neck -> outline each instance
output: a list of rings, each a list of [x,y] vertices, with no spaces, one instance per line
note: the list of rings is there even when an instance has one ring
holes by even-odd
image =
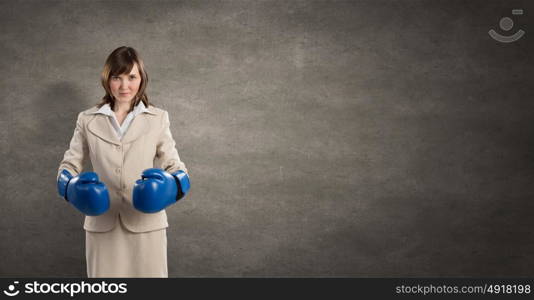
[[[123,103],[115,102],[114,108],[114,112],[119,113],[127,113],[129,111],[131,103]]]

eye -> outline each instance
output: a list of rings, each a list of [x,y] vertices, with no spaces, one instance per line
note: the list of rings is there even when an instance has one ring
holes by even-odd
[[[131,79],[135,79],[137,77],[134,75],[130,75],[130,76]]]

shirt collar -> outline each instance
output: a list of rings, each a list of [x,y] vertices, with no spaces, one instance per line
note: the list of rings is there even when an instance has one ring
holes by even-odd
[[[104,104],[101,108],[94,112],[91,113],[94,114],[102,114],[110,116],[113,116],[114,112],[112,111],[110,106],[109,103]],[[139,102],[139,103],[134,109],[131,113],[133,113],[135,116],[144,112],[151,113],[146,107],[142,101]]]
[[[143,102],[141,100],[138,105],[135,107],[133,111],[135,115],[142,114],[140,113],[146,112],[150,112],[145,106]]]

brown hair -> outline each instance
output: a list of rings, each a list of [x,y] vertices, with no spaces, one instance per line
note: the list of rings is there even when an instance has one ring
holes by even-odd
[[[141,100],[148,109],[149,103],[148,98],[145,91],[148,83],[148,76],[145,70],[143,61],[135,49],[125,46],[121,46],[113,51],[106,60],[101,76],[101,83],[106,92],[100,103],[97,104],[98,109],[99,108],[108,103],[113,111],[115,100],[110,88],[109,81],[112,76],[117,76],[123,74],[129,74],[135,64],[137,64],[139,73],[141,77],[141,81],[139,89],[133,100],[130,108],[128,112],[132,111],[134,107],[138,105]]]

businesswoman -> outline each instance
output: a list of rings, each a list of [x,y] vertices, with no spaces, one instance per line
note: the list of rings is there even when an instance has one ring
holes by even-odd
[[[184,197],[189,189],[188,172],[178,153],[171,133],[168,112],[150,104],[145,91],[149,80],[142,60],[135,49],[123,46],[116,49],[108,56],[100,79],[106,94],[100,103],[78,114],[73,136],[58,169],[57,186],[59,195],[85,215],[84,228],[86,236],[86,260],[88,277],[168,277],[167,260],[167,242],[166,229],[168,225],[165,208]],[[94,172],[82,172],[83,161],[90,159]]]

